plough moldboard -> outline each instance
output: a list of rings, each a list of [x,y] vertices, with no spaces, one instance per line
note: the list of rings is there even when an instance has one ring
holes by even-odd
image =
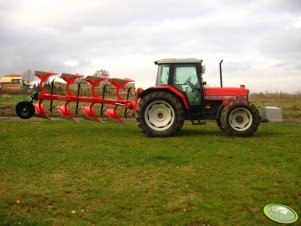
[[[81,110],[83,115],[90,119],[93,119],[99,122],[103,122],[102,118],[105,116],[109,118],[115,119],[123,125],[122,117],[117,109],[123,106],[124,110],[124,117],[126,118],[129,112],[136,112],[138,98],[134,101],[129,99],[131,92],[131,88],[128,88],[126,98],[121,96],[120,91],[124,89],[127,83],[133,82],[133,80],[126,78],[122,79],[116,78],[110,78],[106,76],[88,76],[86,77],[80,74],[68,74],[64,73],[60,76],[66,83],[66,95],[58,95],[54,93],[54,84],[55,78],[51,83],[51,87],[50,92],[46,90],[44,86],[48,81],[50,77],[58,74],[55,72],[36,71],[35,74],[40,80],[39,86],[40,92],[35,93],[29,97],[29,100],[19,102],[16,107],[16,112],[18,116],[24,119],[28,119],[34,115],[48,119],[52,116],[55,108],[54,101],[65,101],[65,104],[56,107],[57,111],[65,118],[78,122],[79,121],[75,118]],[[81,83],[84,81],[91,85],[91,96],[80,96],[81,87]],[[107,84],[111,84],[115,88],[116,100],[106,98],[106,88]],[[50,117],[47,113],[43,104],[45,100],[50,101],[49,111],[50,113]],[[77,83],[77,92],[73,93],[70,89],[70,85]],[[102,94],[101,96],[97,94],[96,89],[102,84],[103,86]],[[98,115],[94,108],[94,104],[100,104],[100,112]],[[73,113],[69,106],[70,103],[75,103],[76,107]],[[87,103],[87,106],[80,106],[80,103]],[[34,101],[38,101],[38,103],[33,104]]]

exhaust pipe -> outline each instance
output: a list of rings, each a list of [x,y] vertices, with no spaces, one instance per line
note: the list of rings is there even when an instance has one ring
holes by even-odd
[[[219,64],[220,76],[220,87],[223,87],[222,72],[222,66],[221,65],[223,61],[222,59]]]

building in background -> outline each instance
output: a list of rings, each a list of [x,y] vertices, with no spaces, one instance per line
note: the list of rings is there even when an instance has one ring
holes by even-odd
[[[24,80],[22,76],[17,74],[11,74],[7,75],[0,77],[0,92],[3,93],[19,93],[26,92],[31,89],[33,88],[34,84],[35,81],[31,82],[26,80]]]
[[[8,74],[10,75],[6,75],[0,78],[0,89],[1,93],[17,93],[24,89],[23,88],[22,76],[17,74]]]

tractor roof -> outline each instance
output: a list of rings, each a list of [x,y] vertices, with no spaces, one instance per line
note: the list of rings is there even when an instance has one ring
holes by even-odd
[[[154,63],[158,65],[163,64],[182,64],[180,63],[184,64],[195,63],[199,63],[201,64],[203,60],[195,58],[170,58],[166,59],[163,59],[155,61]]]

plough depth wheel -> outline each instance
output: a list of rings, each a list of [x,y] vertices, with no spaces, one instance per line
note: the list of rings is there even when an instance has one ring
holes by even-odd
[[[20,101],[16,106],[15,110],[17,115],[21,118],[24,119],[28,119],[32,117],[34,115],[35,111],[34,105],[33,105],[31,101]]]

